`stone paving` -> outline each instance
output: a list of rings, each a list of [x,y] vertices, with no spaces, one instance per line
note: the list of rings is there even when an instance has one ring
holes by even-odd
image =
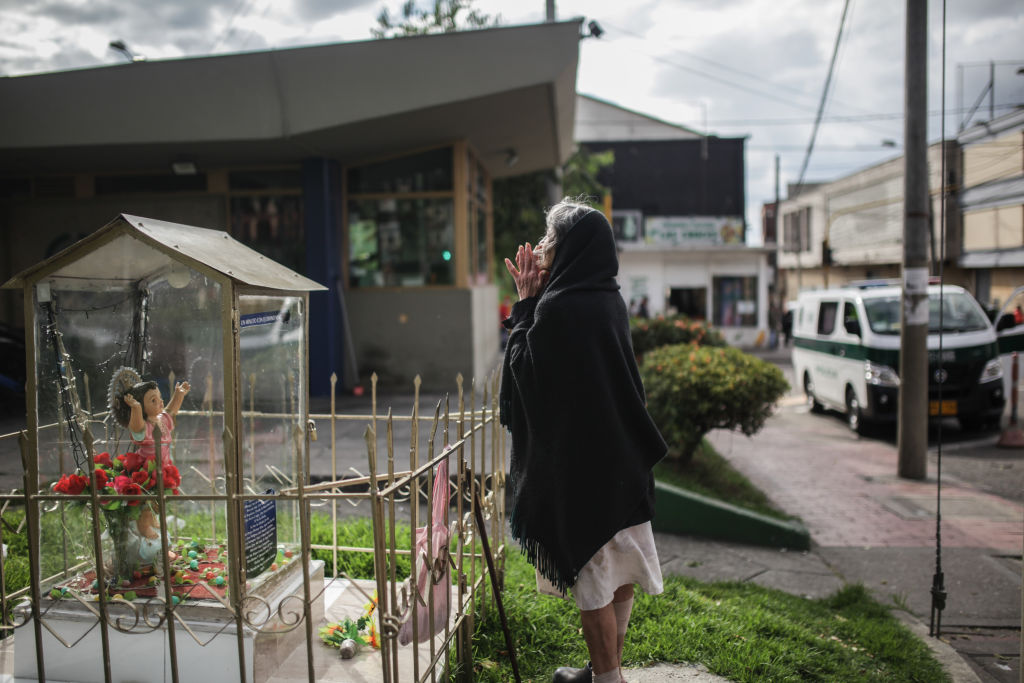
[[[710,439],[717,450],[767,494],[780,508],[803,519],[817,545],[844,547],[932,547],[935,542],[936,483],[933,471],[925,482],[897,478],[897,450],[885,441],[858,438],[839,421],[822,415],[815,421],[796,410],[783,411],[772,418],[754,440],[732,432],[715,432]],[[1024,506],[949,478],[942,483],[942,544],[946,547],[981,547],[1007,553],[1020,553],[1024,532]]]
[[[798,395],[790,395],[758,434],[750,438],[731,432],[715,432],[708,436],[715,448],[783,511],[799,517],[811,532],[813,547],[799,572],[773,567],[762,553],[758,563],[765,569],[749,579],[795,593],[791,586],[808,585],[811,596],[843,583],[863,583],[882,603],[901,608],[895,611],[935,652],[954,681],[1016,682],[1020,680],[1021,560],[1024,537],[1024,494],[1003,480],[1017,481],[1024,466],[1024,451],[1006,451],[995,448],[996,435],[963,435],[953,431],[943,462],[952,464],[942,476],[941,499],[937,495],[936,444],[932,441],[927,478],[921,482],[897,477],[898,451],[891,437],[865,438],[852,433],[837,414],[811,415]],[[932,605],[931,588],[937,567],[936,508],[941,509],[941,559],[948,602],[941,614],[941,638],[927,636]],[[711,574],[729,573],[725,568],[709,569]],[[826,575],[819,567],[828,567],[833,576]]]

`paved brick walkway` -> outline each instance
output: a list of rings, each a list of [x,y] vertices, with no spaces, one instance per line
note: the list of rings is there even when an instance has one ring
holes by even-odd
[[[925,482],[897,478],[897,447],[885,441],[857,437],[836,417],[808,415],[805,409],[789,405],[770,419],[760,433],[751,438],[732,432],[715,432],[709,437],[715,448],[786,512],[801,517],[819,547],[933,547],[935,540],[936,472],[931,467]],[[999,552],[1020,554],[1024,537],[1024,506],[944,476],[942,490],[942,541],[944,546],[986,548]]]

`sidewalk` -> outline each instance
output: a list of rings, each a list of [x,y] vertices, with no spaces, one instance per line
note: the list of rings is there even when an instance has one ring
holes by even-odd
[[[936,567],[935,536],[936,485],[934,461],[926,481],[903,480],[896,476],[897,448],[885,440],[856,437],[837,417],[809,415],[793,395],[752,439],[733,432],[716,432],[708,436],[715,448],[783,510],[801,518],[810,531],[815,546],[810,553],[790,553],[681,539],[658,538],[664,570],[705,580],[742,579],[799,594],[822,598],[846,583],[862,582],[883,604],[900,606],[915,629],[932,646],[956,681],[1018,681],[1020,676],[1021,552],[1024,535],[1024,506],[947,475],[942,478],[942,565],[948,599],[942,618],[942,639],[927,637],[933,575]],[[1014,453],[994,450],[994,437],[974,446],[959,444],[978,461],[1011,461]],[[1016,463],[1024,462],[1024,452],[1017,451]],[[992,468],[992,477],[1000,477],[999,468]],[[950,645],[960,656],[951,655]]]

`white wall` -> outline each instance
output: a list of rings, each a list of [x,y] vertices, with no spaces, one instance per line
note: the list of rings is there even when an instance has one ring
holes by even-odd
[[[717,276],[734,276],[757,277],[757,322],[755,326],[719,328],[729,343],[740,348],[750,348],[756,346],[760,337],[762,343],[766,343],[768,334],[768,289],[772,274],[768,263],[766,250],[724,248],[699,250],[654,250],[650,249],[626,250],[620,253],[619,283],[623,297],[628,305],[631,299],[642,295],[635,285],[641,282],[646,283],[646,290],[649,297],[649,311],[652,316],[666,313],[668,290],[672,288],[707,288],[706,307],[710,322],[713,318],[713,278]]]

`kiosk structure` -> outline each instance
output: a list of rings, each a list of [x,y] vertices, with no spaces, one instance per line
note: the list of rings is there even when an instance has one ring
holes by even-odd
[[[27,429],[22,439],[32,580],[31,596],[15,609],[15,678],[87,681],[120,680],[267,680],[283,657],[304,643],[310,649],[323,614],[322,586],[324,566],[310,557],[309,504],[303,490],[309,481],[308,328],[309,292],[326,288],[253,251],[222,232],[122,214],[80,242],[14,277],[3,286],[24,291],[27,368]]]

